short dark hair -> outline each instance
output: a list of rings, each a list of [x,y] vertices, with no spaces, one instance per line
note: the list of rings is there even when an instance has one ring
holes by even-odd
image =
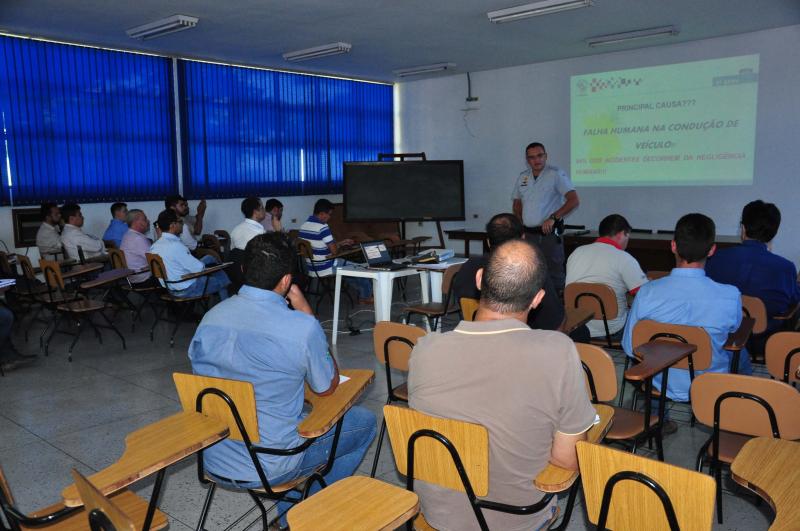
[[[629,233],[632,228],[627,220],[622,215],[616,214],[612,214],[607,216],[600,222],[598,232],[600,237],[608,237],[613,236],[622,231]]]
[[[253,196],[249,196],[242,201],[241,206],[241,210],[243,214],[246,218],[250,218],[254,215],[252,214],[261,207],[261,200],[257,197]]]
[[[173,210],[168,208],[159,213],[156,224],[161,231],[165,232],[169,230],[171,224],[177,222],[179,219],[177,213]]]
[[[244,284],[266,290],[273,290],[285,275],[292,273],[296,260],[295,253],[287,237],[283,233],[274,232],[259,235],[253,238],[247,243],[242,261],[244,278]]]
[[[122,202],[116,202],[111,205],[110,210],[112,217],[115,217],[116,213],[121,210],[127,207],[127,204]]]
[[[77,215],[81,209],[80,205],[73,203],[65,203],[61,208],[61,214],[63,219],[68,223],[70,218]]]
[[[486,225],[487,238],[491,246],[494,247],[512,239],[522,238],[524,231],[524,226],[514,214],[508,213],[503,213],[493,216]]]
[[[746,236],[753,239],[766,243],[772,241],[777,234],[781,221],[781,215],[780,211],[774,203],[766,203],[760,199],[749,203],[743,208],[741,222],[744,227]]]
[[[265,210],[269,212],[270,211],[275,208],[283,208],[283,204],[277,199],[273,198],[269,198],[265,203]]]
[[[43,202],[40,207],[40,217],[43,222],[49,215],[52,208],[56,208],[59,206],[53,202]]]
[[[702,261],[706,259],[715,241],[715,225],[713,220],[707,216],[699,213],[691,213],[685,215],[678,220],[675,229],[674,240],[676,243],[676,250],[679,257],[690,263]]]
[[[326,213],[331,213],[334,209],[334,204],[330,201],[324,198],[316,201],[314,207],[313,214]]]
[[[513,239],[505,242],[491,249],[483,272],[481,288],[481,301],[494,311],[505,314],[521,312],[528,308],[534,297],[544,284],[547,274],[547,267],[542,254],[533,244],[520,239]]]
[[[526,146],[525,150],[526,154],[528,150],[533,148],[540,147],[546,154],[546,149],[544,145],[542,143],[538,142],[532,142]]]
[[[186,201],[185,197],[179,194],[171,194],[166,197],[164,203],[166,209],[170,209],[177,205],[180,201]]]

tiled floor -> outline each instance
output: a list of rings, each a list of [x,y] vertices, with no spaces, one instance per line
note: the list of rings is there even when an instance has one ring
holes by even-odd
[[[57,502],[61,491],[70,482],[70,469],[75,468],[87,474],[108,466],[123,452],[125,434],[180,410],[171,374],[176,371],[190,371],[186,350],[193,332],[193,326],[186,326],[179,332],[174,349],[169,349],[166,324],[156,330],[156,342],[151,343],[142,325],[132,334],[129,321],[120,315],[119,321],[129,347],[124,352],[118,340],[105,332],[102,346],[88,333],[79,344],[72,363],[67,362],[64,335],[53,342],[49,357],[41,357],[35,365],[9,372],[0,382],[0,463],[5,471],[19,506],[27,511]],[[354,316],[354,321],[365,330],[358,336],[341,335],[334,351],[341,368],[369,368],[376,371],[375,381],[359,403],[380,415],[385,398],[385,376],[372,351],[371,312],[365,311]],[[169,516],[172,530],[194,529],[205,490],[197,483],[195,461],[190,459],[169,470],[160,506]],[[725,485],[734,491],[724,495],[725,524],[714,529],[754,531],[767,528],[771,516],[767,504],[755,505],[754,498],[725,479]],[[688,426],[688,408],[678,405],[671,414],[681,428],[665,440],[666,461],[692,468],[697,450],[707,436],[707,429]],[[206,527],[210,530],[223,529],[253,506],[248,496],[218,489]],[[403,479],[396,473],[389,446],[386,440],[377,469],[380,478],[401,485]],[[568,529],[589,529],[580,498]],[[28,352],[38,352],[37,335],[40,329],[35,325],[30,343],[24,344],[20,333],[15,336],[16,346]],[[357,472],[368,476],[371,469],[375,444]],[[148,498],[153,478],[137,485],[136,491]],[[256,518],[255,512],[234,529],[243,529]],[[394,310],[400,312],[404,304],[396,302]],[[149,325],[153,316],[147,314],[144,321]],[[330,329],[329,320],[322,325]],[[621,354],[613,353],[618,362]],[[252,529],[261,527],[257,521]]]

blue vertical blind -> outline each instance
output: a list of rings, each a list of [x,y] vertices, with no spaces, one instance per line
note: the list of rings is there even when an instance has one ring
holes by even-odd
[[[4,194],[2,199],[7,205],[13,193],[13,204],[33,204],[43,200],[97,202],[162,198],[177,189],[171,60],[164,58],[0,36],[0,117],[3,121],[5,142],[0,147]]]
[[[372,83],[187,61],[181,61],[183,149],[184,157],[184,192],[191,197],[223,198],[227,197],[340,193],[342,189],[342,162],[375,160],[379,152],[393,152],[393,99],[391,86]]]

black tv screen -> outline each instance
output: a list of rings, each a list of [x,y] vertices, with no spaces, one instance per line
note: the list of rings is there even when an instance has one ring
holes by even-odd
[[[378,162],[344,162],[344,218],[346,222],[366,221],[464,220],[463,160],[440,160],[434,161]]]

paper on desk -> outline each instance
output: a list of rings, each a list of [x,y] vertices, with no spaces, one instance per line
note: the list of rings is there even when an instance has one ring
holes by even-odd
[[[347,381],[351,379],[351,378],[345,375],[340,374],[339,377],[339,384],[345,383]],[[599,423],[599,420],[598,421]]]
[[[593,423],[593,425],[596,425],[600,423],[601,422],[601,418],[599,414],[596,414],[595,419]]]

